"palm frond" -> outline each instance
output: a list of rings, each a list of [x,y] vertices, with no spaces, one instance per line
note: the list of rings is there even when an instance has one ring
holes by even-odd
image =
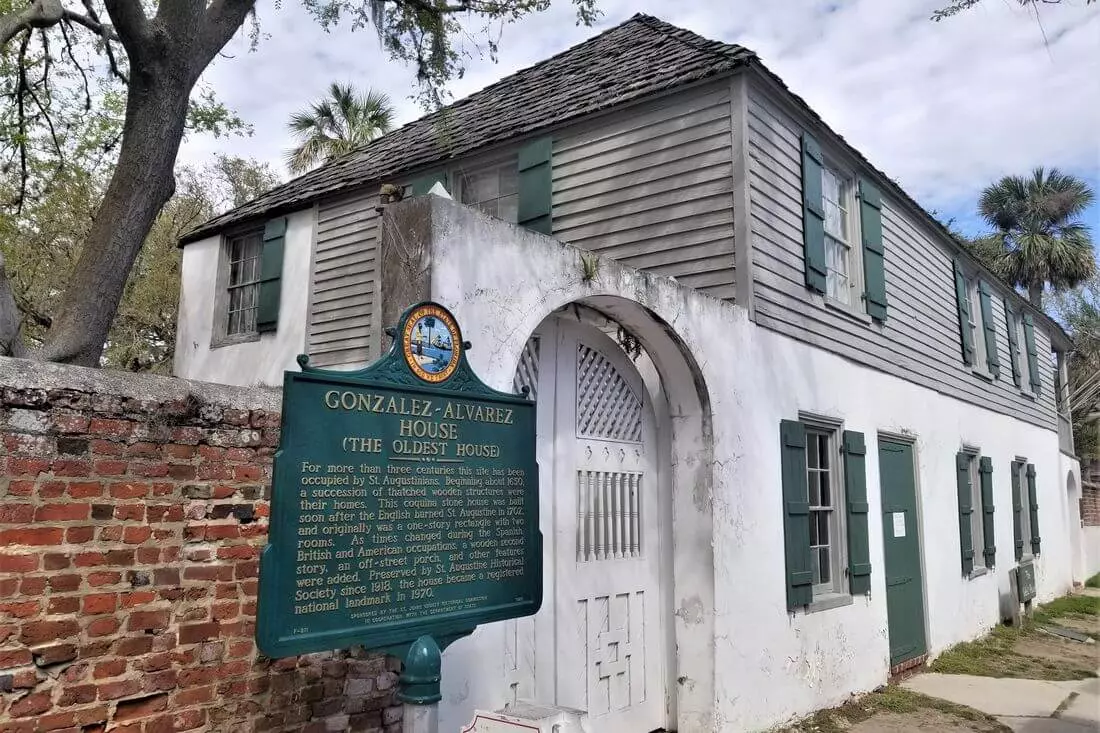
[[[298,112],[291,116],[288,126],[301,143],[286,155],[287,165],[294,172],[302,172],[324,161],[347,153],[385,133],[393,126],[394,110],[386,94],[369,89],[364,93],[358,93],[351,84],[333,82],[329,85],[327,97],[311,105],[308,111]]]

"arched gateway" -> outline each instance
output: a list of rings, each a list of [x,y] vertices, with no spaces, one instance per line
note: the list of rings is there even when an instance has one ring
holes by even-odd
[[[540,486],[547,588],[543,608],[536,618],[510,622],[506,634],[506,669],[511,699],[536,699],[587,711],[594,730],[604,733],[636,733],[671,727],[670,677],[675,664],[670,654],[671,583],[662,581],[662,569],[670,558],[667,453],[659,448],[656,416],[650,394],[633,360],[649,360],[639,349],[630,354],[598,327],[580,318],[552,317],[544,321],[527,343],[516,374],[516,387],[530,387],[539,404]]]

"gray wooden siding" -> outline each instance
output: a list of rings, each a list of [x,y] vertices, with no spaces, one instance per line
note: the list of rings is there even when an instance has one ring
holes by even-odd
[[[370,347],[377,290],[377,260],[378,220],[375,210],[378,200],[378,192],[376,188],[320,203],[319,207],[312,270],[309,335],[308,345],[312,363],[319,366],[365,364],[372,356]]]
[[[1036,325],[1036,338],[1042,373],[1042,396],[1036,401],[1022,395],[1012,382],[1004,317],[1004,292],[994,285],[994,311],[1002,370],[1000,379],[990,384],[962,362],[951,252],[930,229],[883,193],[883,219],[888,317],[884,326],[872,325],[829,306],[806,289],[803,266],[800,126],[782,107],[756,86],[750,86],[748,115],[750,167],[750,203],[754,266],[754,297],[758,324],[942,393],[1053,429],[1056,423],[1053,396],[1053,370],[1048,359],[1050,338]]]
[[[728,81],[685,92],[554,134],[552,165],[553,177],[553,237],[637,268],[675,278],[681,283],[719,298],[734,299],[733,192],[730,92]]]

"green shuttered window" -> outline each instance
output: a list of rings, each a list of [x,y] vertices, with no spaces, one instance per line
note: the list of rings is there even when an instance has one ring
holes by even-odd
[[[968,284],[959,261],[957,259],[953,262],[957,303],[958,322],[961,342],[963,362],[972,366],[975,362],[975,353],[971,323],[970,305],[967,292]]]
[[[983,554],[987,568],[993,568],[995,564],[996,551],[995,542],[995,519],[994,515],[995,509],[992,476],[993,472],[992,461],[990,457],[981,457],[979,470],[981,486],[981,505],[983,533]]]
[[[1024,555],[1023,501],[1022,496],[1023,491],[1022,480],[1022,468],[1024,464],[1014,461],[1011,465],[1011,486],[1012,492],[1013,526],[1015,559],[1019,561]]]
[[[885,321],[887,316],[887,306],[883,236],[881,208],[881,196],[877,188],[864,178],[859,181],[860,201],[860,224],[863,253],[864,281],[864,298],[867,312],[874,320]]]
[[[518,154],[519,185],[518,190],[518,224],[536,232],[548,235],[552,234],[552,170],[551,166],[552,148],[552,138],[546,137],[528,143],[521,147]]]
[[[971,470],[971,461],[975,458],[971,453],[959,452],[956,457],[957,483],[961,560],[962,575],[969,576],[974,570],[974,556],[972,519],[973,505],[972,501]]]
[[[869,552],[868,507],[866,481],[866,450],[863,433],[851,431],[843,431],[846,499],[847,509],[848,550],[849,554],[848,563],[850,592],[854,595],[870,593],[871,566]]]
[[[792,611],[813,604],[816,595],[834,597],[846,594],[869,594],[871,569],[868,530],[868,508],[866,482],[866,449],[863,433],[823,428],[785,419],[780,426],[781,464],[783,499],[787,608]],[[841,554],[847,552],[847,568],[840,566]],[[839,461],[843,464],[843,490],[840,485]]]
[[[1006,307],[1006,331],[1008,338],[1011,368],[1014,385],[1018,387],[1022,387],[1022,375],[1019,360],[1019,343],[1017,315],[1011,311]]]
[[[1034,464],[1029,463],[1026,467],[1027,491],[1028,500],[1029,518],[1028,525],[1032,554],[1037,555],[1040,553],[1041,541],[1039,529],[1038,512],[1038,506],[1036,484],[1036,472]]]
[[[1033,320],[1031,314],[1024,314],[1023,321],[1025,348],[1029,374],[1029,382],[1032,393],[1038,396],[1041,392],[1041,382],[1035,337]]]
[[[995,379],[999,378],[1000,366],[996,335],[996,328],[993,313],[992,301],[990,288],[985,281],[980,281],[978,288],[985,346],[986,365],[990,373]]]
[[[260,275],[256,327],[259,332],[268,332],[277,330],[280,305],[281,279],[283,264],[287,223],[285,218],[280,217],[267,222],[264,228],[260,267]]]
[[[807,288],[818,293],[825,293],[827,270],[825,250],[825,238],[822,181],[823,158],[819,144],[809,133],[802,133],[802,174],[805,277]]]
[[[412,196],[427,195],[437,182],[447,186],[447,176],[445,172],[439,171],[427,174],[411,182],[410,187],[410,191]]]

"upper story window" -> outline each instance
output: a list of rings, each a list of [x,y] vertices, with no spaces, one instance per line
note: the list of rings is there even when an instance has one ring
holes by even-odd
[[[859,301],[854,295],[857,282],[858,268],[854,266],[855,252],[852,246],[852,217],[853,181],[834,168],[822,166],[822,202],[824,213],[825,247],[827,273],[826,280],[826,295],[848,306]]]
[[[458,179],[459,197],[462,203],[475,207],[487,214],[511,223],[516,223],[518,216],[518,170],[516,158],[512,156],[509,160],[471,169],[461,172]]]
[[[974,358],[973,365],[976,369],[984,371],[987,367],[986,346],[982,328],[982,314],[980,305],[979,282],[977,278],[967,280],[966,287],[966,294],[968,325],[974,349]]]
[[[259,292],[260,268],[262,248],[262,232],[258,230],[230,238],[227,243],[228,277],[227,289],[226,336],[249,334],[257,331],[257,314],[259,302]]]

